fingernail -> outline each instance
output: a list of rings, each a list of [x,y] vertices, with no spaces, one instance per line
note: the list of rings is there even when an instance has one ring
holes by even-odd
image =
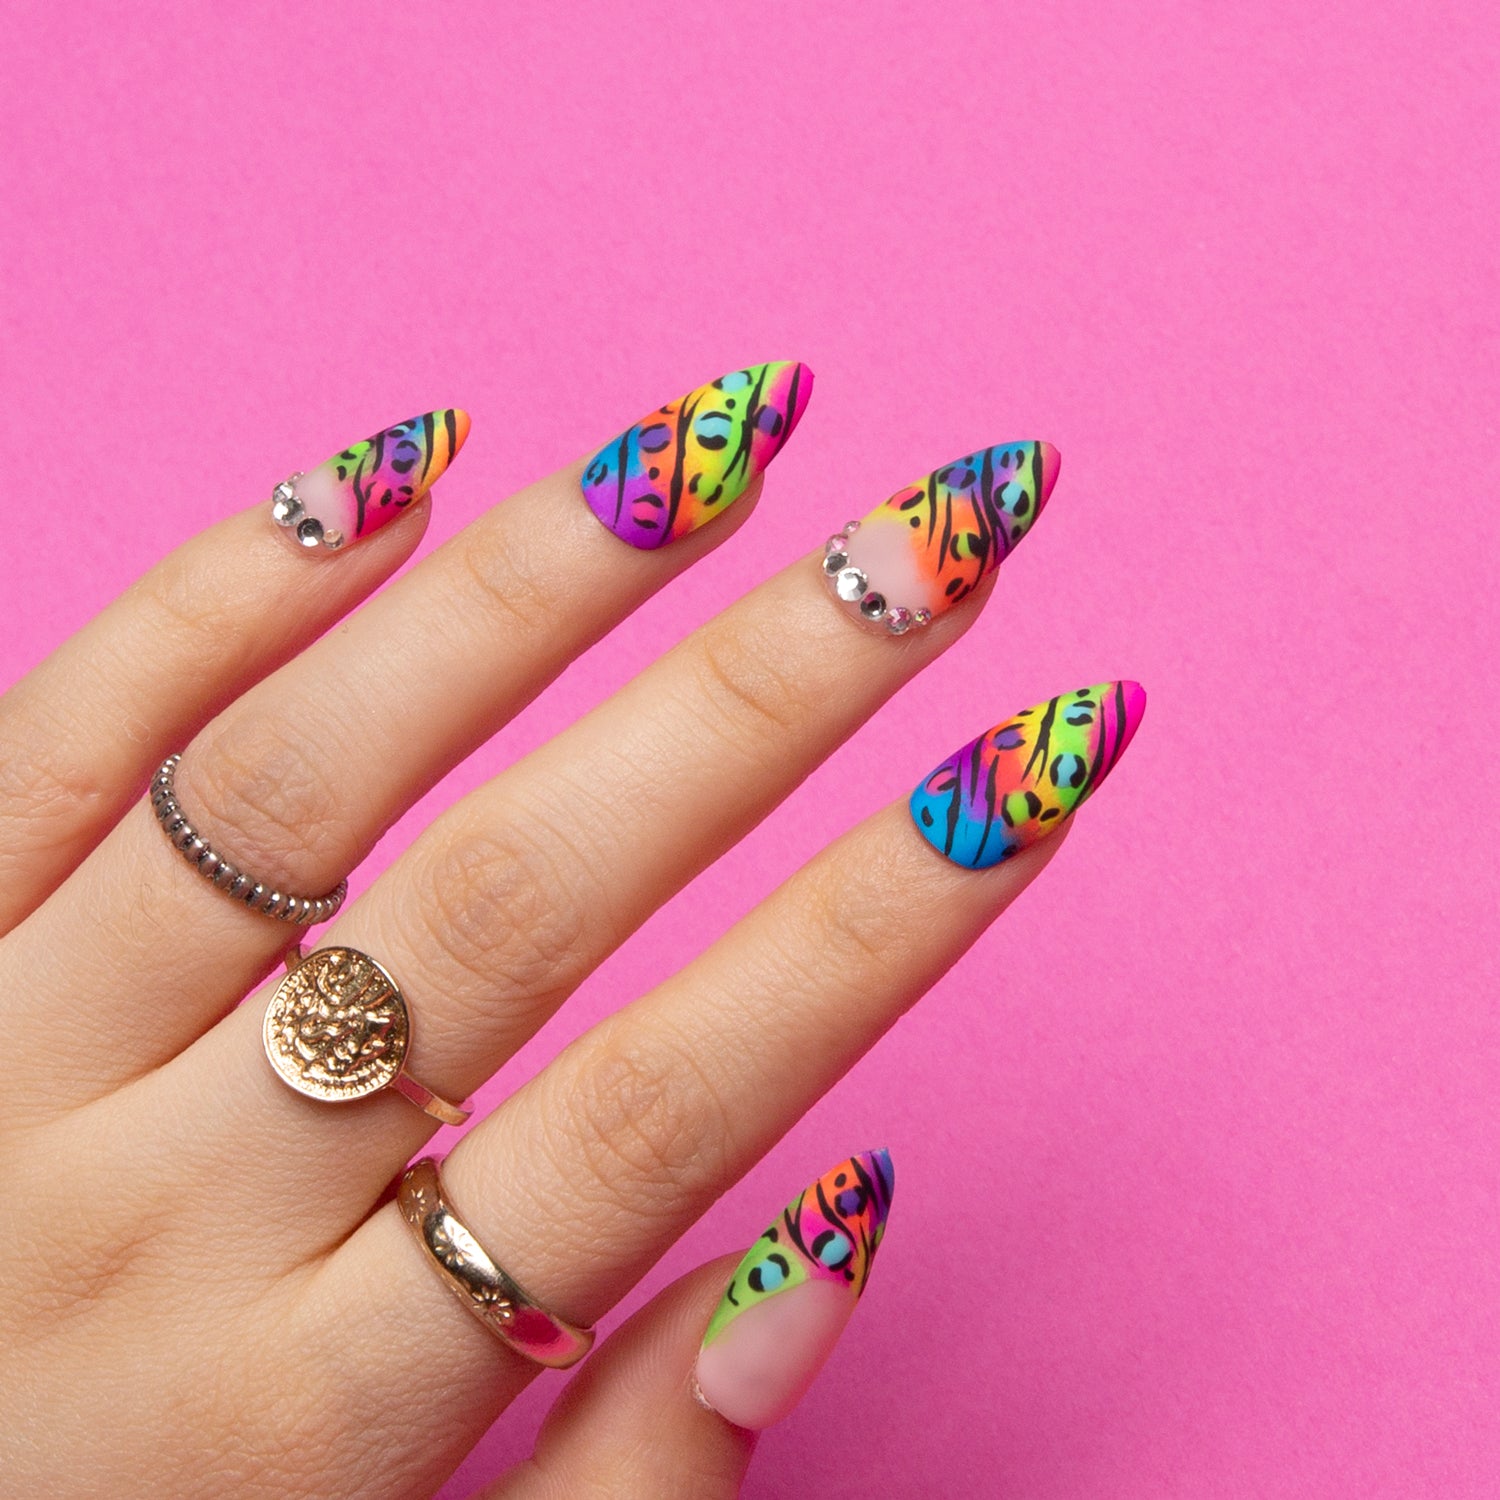
[[[695,1370],[695,1392],[700,1402],[738,1426],[759,1430],[785,1417],[803,1396],[829,1356],[864,1289],[889,1210],[893,1187],[893,1169],[888,1151],[878,1150],[846,1159],[798,1196],[760,1237],[739,1264],[705,1334]]]
[[[272,519],[304,548],[334,550],[345,547],[388,523],[430,489],[462,447],[470,428],[469,414],[459,409],[440,409],[395,425],[334,455],[316,469],[294,475],[276,486],[272,494]]]
[[[1048,836],[1105,780],[1128,746],[1145,711],[1146,690],[1131,680],[1089,686],[1024,710],[969,743],[937,767],[913,792],[909,805],[918,829],[931,845],[955,863],[973,868],[988,868]]]
[[[598,451],[586,466],[581,487],[592,511],[609,530],[636,548],[655,549],[688,534],[728,508],[781,450],[798,424],[813,387],[813,371],[798,361],[783,361],[736,370],[655,411]]]
[[[1060,466],[1060,453],[1048,443],[1024,442],[992,447],[966,455],[892,495],[864,518],[828,540],[823,566],[838,598],[860,617],[898,635],[925,624],[958,603],[1003,562],[1032,527],[1050,495]]]

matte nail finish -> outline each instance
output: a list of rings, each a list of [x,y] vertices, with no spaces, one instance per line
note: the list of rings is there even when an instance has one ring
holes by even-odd
[[[889,1152],[880,1150],[847,1158],[797,1197],[755,1243],[739,1264],[706,1332],[695,1371],[698,1399],[736,1425],[757,1430],[780,1420],[798,1403],[828,1358],[865,1287],[889,1211],[894,1178]]]
[[[1144,713],[1147,695],[1139,683],[1118,680],[1081,689],[1029,708],[972,741],[936,768],[913,792],[909,806],[918,829],[931,845],[956,863],[973,868],[988,868],[1049,835],[1103,782],[1126,750]]]
[[[682,537],[726,510],[770,463],[795,430],[812,390],[813,373],[800,362],[784,361],[736,370],[655,411],[600,450],[586,466],[581,487],[592,511],[609,530],[636,548],[654,549]]]
[[[457,454],[469,432],[471,418],[461,409],[438,409],[386,429],[338,453],[317,468],[278,484],[272,495],[272,518],[304,547],[337,550],[382,527],[427,493]]]
[[[866,620],[883,624],[893,635],[924,624],[962,600],[1007,557],[1035,523],[1052,491],[1061,461],[1057,450],[1048,443],[1022,442],[996,446],[968,454],[899,491],[828,542],[823,566],[839,598]]]

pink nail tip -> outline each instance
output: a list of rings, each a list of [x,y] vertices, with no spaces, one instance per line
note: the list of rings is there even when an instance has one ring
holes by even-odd
[[[894,1176],[889,1152],[882,1150],[856,1155],[837,1165],[796,1198],[756,1242],[738,1266],[709,1325],[695,1370],[695,1393],[702,1402],[736,1425],[757,1430],[775,1423],[795,1407],[831,1353],[866,1284],[889,1212]]]
[[[1039,507],[1044,506],[1054,487],[1060,470],[1061,454],[1055,446],[1046,442],[1042,442],[1038,444],[1042,459],[1042,480]]]

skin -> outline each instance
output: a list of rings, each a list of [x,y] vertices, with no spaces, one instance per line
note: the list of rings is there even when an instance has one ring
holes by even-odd
[[[358,862],[390,823],[587,647],[746,521],[759,485],[721,519],[663,550],[638,552],[606,533],[581,502],[577,464],[509,498],[325,634],[413,553],[427,521],[427,501],[344,553],[310,558],[284,541],[259,505],[188,542],[0,700],[0,983],[7,1051],[0,1129],[9,1205],[0,1234],[0,1470],[16,1495],[429,1496],[536,1373],[458,1309],[400,1222],[386,1188],[436,1125],[393,1094],[331,1109],[291,1093],[267,1068],[259,1037],[270,972],[291,933],[217,894],[166,846],[139,794],[162,755],[185,744],[178,794],[212,843],[293,890],[323,891]],[[411,995],[420,1025],[410,1071],[443,1096],[462,1099],[491,1075],[649,914],[758,822],[901,685],[959,638],[989,590],[900,641],[862,627],[831,604],[810,556],[742,598],[559,736],[448,810],[318,939],[375,953]],[[680,972],[591,1030],[465,1136],[443,1169],[448,1190],[482,1245],[564,1318],[591,1324],[951,965],[1056,852],[1055,838],[990,871],[964,871],[934,854],[898,802],[851,830]],[[569,1384],[529,1461],[489,1493],[512,1497],[735,1495],[752,1439],[691,1401],[689,1373],[733,1256],[672,1286],[597,1350]],[[1001,682],[980,723],[1007,707]]]

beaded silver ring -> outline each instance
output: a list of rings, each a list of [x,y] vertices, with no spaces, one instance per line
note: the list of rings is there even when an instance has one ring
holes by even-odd
[[[175,793],[175,775],[181,756],[174,753],[165,759],[151,783],[149,796],[154,815],[169,841],[198,872],[224,894],[244,904],[248,909],[283,922],[306,927],[326,921],[339,910],[347,894],[347,880],[341,880],[334,889],[321,897],[305,897],[282,892],[246,873],[211,847],[185,815]]]

